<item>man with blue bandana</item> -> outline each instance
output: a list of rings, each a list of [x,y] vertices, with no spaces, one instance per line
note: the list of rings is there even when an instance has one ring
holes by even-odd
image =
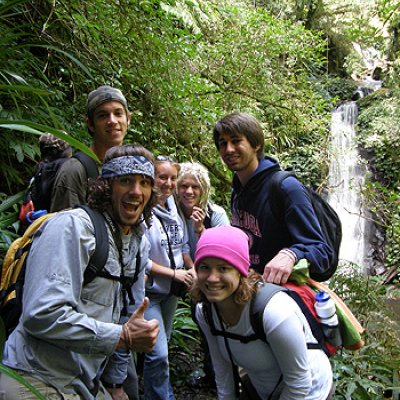
[[[94,227],[87,213],[79,208],[58,213],[43,224],[38,231],[29,254],[24,287],[23,312],[18,325],[5,344],[3,364],[11,368],[43,394],[46,398],[57,399],[109,400],[113,398],[103,385],[105,365],[110,356],[116,352],[129,355],[130,351],[147,352],[152,350],[156,341],[159,329],[157,320],[145,320],[143,314],[150,301],[144,297],[144,268],[140,269],[136,282],[127,289],[120,277],[129,279],[135,277],[136,257],[139,250],[145,263],[148,256],[148,244],[142,233],[141,222],[149,223],[155,195],[153,190],[154,178],[153,155],[142,146],[114,146],[106,153],[101,175],[89,190],[89,206],[104,216],[108,234],[109,252],[104,269],[92,281],[84,286],[84,272],[95,249]],[[4,400],[37,399],[35,395],[15,379],[4,374],[0,375],[0,392]],[[126,322],[121,325],[121,314],[126,305],[127,295],[122,288],[132,293],[135,311],[126,315]],[[124,399],[128,398],[121,389],[119,398]]]

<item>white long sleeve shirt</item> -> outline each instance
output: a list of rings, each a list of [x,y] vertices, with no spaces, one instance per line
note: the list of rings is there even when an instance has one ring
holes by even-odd
[[[272,297],[264,311],[264,328],[268,343],[258,339],[245,344],[233,339],[227,339],[232,355],[234,363],[244,369],[262,399],[269,399],[273,392],[271,399],[290,400],[304,399],[309,400],[326,400],[332,385],[332,372],[329,360],[322,350],[307,349],[307,342],[316,342],[308,323],[298,305],[286,293],[280,292]],[[218,400],[236,400],[232,367],[223,336],[212,336],[208,323],[204,319],[201,303],[196,306],[196,316],[202,330],[207,338],[216,378],[218,396]],[[223,326],[224,331],[243,336],[248,336],[254,333],[250,320],[250,302],[243,309],[239,322],[234,326]],[[215,326],[219,330],[223,330],[214,308],[212,314]],[[282,383],[278,383],[282,376]]]

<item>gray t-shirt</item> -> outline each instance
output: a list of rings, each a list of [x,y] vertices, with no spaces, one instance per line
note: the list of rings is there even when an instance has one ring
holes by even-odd
[[[65,161],[58,172],[53,186],[50,211],[53,212],[75,207],[76,206],[87,203],[88,185],[88,177],[84,166],[77,158],[71,158]]]

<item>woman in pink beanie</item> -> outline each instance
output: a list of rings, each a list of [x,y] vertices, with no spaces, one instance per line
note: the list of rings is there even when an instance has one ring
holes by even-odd
[[[316,400],[327,400],[333,398],[333,385],[331,365],[324,351],[320,349],[308,349],[307,344],[317,342],[305,317],[295,301],[283,291],[276,292],[265,306],[263,317],[263,327],[267,341],[256,337],[251,322],[250,308],[251,300],[263,284],[261,275],[249,268],[249,238],[241,229],[230,226],[221,226],[205,230],[198,241],[195,256],[195,266],[197,273],[197,281],[192,290],[192,298],[196,302],[195,319],[207,340],[213,364],[219,400],[248,399],[268,399],[291,400],[297,399]],[[239,378],[242,382],[242,393],[239,389]]]

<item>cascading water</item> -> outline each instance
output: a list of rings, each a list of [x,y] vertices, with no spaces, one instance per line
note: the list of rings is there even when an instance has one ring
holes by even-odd
[[[328,201],[337,212],[342,222],[343,237],[339,256],[340,260],[356,264],[360,273],[372,273],[377,272],[383,267],[374,247],[380,246],[380,239],[367,207],[364,207],[360,190],[364,183],[367,172],[367,162],[361,158],[356,141],[355,125],[358,114],[358,108],[355,101],[380,88],[379,71],[381,71],[384,64],[380,55],[375,49],[371,48],[363,50],[357,43],[353,43],[355,49],[363,59],[368,72],[364,77],[359,89],[354,92],[352,101],[341,104],[332,112],[331,129],[331,150],[332,158],[328,183],[329,189]]]
[[[368,241],[370,237],[370,223],[367,217],[368,211],[363,208],[360,190],[364,182],[367,169],[360,157],[355,139],[355,124],[358,113],[357,102],[351,101],[338,106],[332,113],[331,130],[331,144],[332,158],[328,185],[330,189],[328,201],[337,212],[342,222],[343,236],[339,259],[356,264],[361,272],[365,272],[369,267],[368,258],[369,250]]]

